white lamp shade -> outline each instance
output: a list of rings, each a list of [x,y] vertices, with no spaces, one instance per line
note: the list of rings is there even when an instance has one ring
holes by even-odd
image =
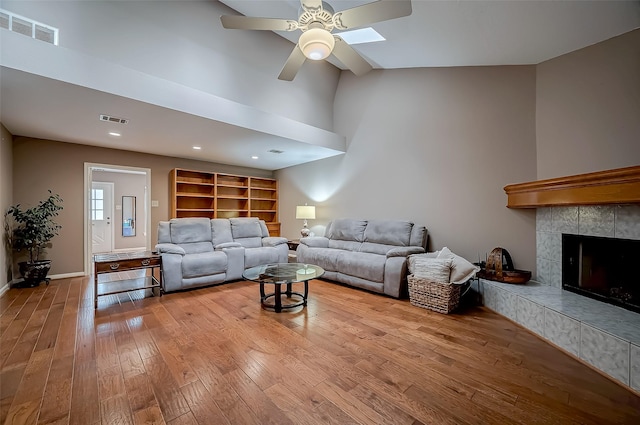
[[[296,219],[315,219],[315,206],[311,206],[306,205],[302,206],[296,206]]]
[[[304,32],[299,39],[299,46],[303,53],[308,59],[315,60],[321,60],[327,58],[331,53],[335,45],[335,40],[332,34],[327,30],[319,28],[313,28]]]

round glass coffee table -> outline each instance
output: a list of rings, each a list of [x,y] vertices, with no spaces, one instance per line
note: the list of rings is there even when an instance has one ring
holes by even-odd
[[[293,263],[280,263],[259,266],[246,269],[243,273],[243,278],[259,283],[260,287],[261,305],[266,308],[274,309],[278,313],[285,309],[289,309],[301,306],[305,307],[307,304],[308,290],[308,281],[322,276],[325,271],[321,267],[309,264]],[[304,283],[304,293],[296,292],[292,290],[292,283]],[[269,284],[273,284],[275,289],[273,293],[265,294],[264,286]],[[282,303],[282,296],[283,294],[292,299],[291,303]],[[283,292],[281,286],[286,284],[286,288]],[[268,302],[269,298],[273,298],[273,302]]]

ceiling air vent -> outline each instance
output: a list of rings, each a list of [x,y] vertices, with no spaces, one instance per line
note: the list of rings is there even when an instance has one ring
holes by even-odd
[[[272,149],[268,151],[269,153],[280,154],[284,152],[285,151],[278,150],[276,149]]]
[[[128,119],[120,118],[102,114],[100,116],[100,120],[103,121],[122,124],[126,124],[130,121]]]
[[[58,44],[58,29],[36,21],[32,19],[24,17],[2,9],[0,9],[0,27],[18,33],[25,35],[32,38],[56,45]]]

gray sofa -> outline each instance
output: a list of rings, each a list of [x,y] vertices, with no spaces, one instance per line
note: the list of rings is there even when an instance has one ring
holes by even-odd
[[[205,218],[178,218],[160,222],[158,228],[158,243],[155,249],[162,255],[163,269],[163,284],[165,292],[198,287],[241,279],[243,271],[247,268],[263,264],[288,262],[288,247],[286,238],[278,237],[270,237],[265,222],[256,218],[211,219]]]
[[[324,237],[308,237],[302,238],[296,252],[298,262],[318,265],[325,270],[324,278],[398,298],[407,295],[407,255],[425,253],[427,238],[427,229],[409,222],[393,220],[372,220],[336,219],[328,224]]]

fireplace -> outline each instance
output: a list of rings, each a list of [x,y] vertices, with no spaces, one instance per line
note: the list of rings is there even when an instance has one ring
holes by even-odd
[[[640,313],[640,241],[623,239],[586,236],[571,234],[562,234],[562,285],[563,289],[613,304]]]

